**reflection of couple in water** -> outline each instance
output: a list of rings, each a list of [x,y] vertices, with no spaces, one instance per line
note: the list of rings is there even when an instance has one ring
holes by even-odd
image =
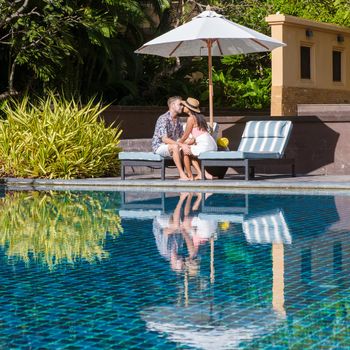
[[[155,218],[153,224],[153,231],[156,241],[158,250],[163,257],[170,261],[171,268],[175,271],[181,271],[188,270],[190,274],[195,275],[199,269],[198,260],[198,252],[201,245],[206,243],[214,235],[216,228],[212,222],[208,222],[198,217],[198,213],[203,195],[202,193],[181,193],[175,209],[172,215],[162,215]],[[187,254],[182,254],[182,250],[187,250]]]

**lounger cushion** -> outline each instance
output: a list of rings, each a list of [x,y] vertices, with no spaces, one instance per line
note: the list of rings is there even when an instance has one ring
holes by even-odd
[[[257,159],[278,159],[281,157],[280,153],[276,152],[251,152],[231,151],[211,151],[207,152],[204,152],[199,155],[199,159],[207,159],[226,160],[230,160]]]
[[[285,138],[281,138],[277,137],[275,138],[269,137],[271,138],[242,138],[242,140],[238,149],[239,151],[244,152],[250,152],[254,153],[267,152],[273,153],[277,152],[281,155],[284,148],[285,142]]]
[[[136,160],[155,161],[161,161],[165,158],[160,155],[152,152],[120,152],[119,155],[119,159],[124,160]]]
[[[253,121],[247,122],[245,129],[243,133],[242,137],[250,137],[254,138],[261,137],[285,137],[288,132],[289,124],[290,126],[290,121],[276,121],[270,120],[272,121]]]
[[[200,159],[244,159],[244,157],[243,152],[237,151],[208,151],[202,153],[197,157]]]
[[[161,215],[163,213],[159,210],[130,210],[120,209],[119,212],[119,216],[123,219],[140,219],[138,220],[152,219]]]
[[[287,224],[285,220],[284,215],[281,210],[277,210],[270,213],[267,213],[263,215],[255,216],[247,218],[243,221],[243,231],[245,234],[246,240],[250,243],[256,244],[257,243],[277,243],[292,244],[292,238]]]
[[[205,220],[210,220],[220,222],[225,222],[225,221],[233,223],[243,223],[244,218],[244,214],[236,213],[238,214],[231,214],[219,213],[221,214],[213,213],[201,213],[197,216]]]
[[[246,124],[238,150],[242,152],[270,152],[272,153],[277,152],[280,154],[279,158],[283,155],[285,147],[288,141],[292,124],[290,121],[285,121],[251,121]]]

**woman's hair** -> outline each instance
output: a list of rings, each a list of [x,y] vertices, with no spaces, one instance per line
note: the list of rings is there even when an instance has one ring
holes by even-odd
[[[198,127],[201,130],[208,130],[208,126],[205,117],[203,115],[198,113],[192,112],[196,119]]]

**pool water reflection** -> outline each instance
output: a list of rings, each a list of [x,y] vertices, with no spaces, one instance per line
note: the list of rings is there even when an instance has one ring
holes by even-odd
[[[349,331],[350,213],[350,197],[322,195],[314,196],[198,193],[106,192],[12,192],[0,199],[0,213],[1,273],[3,282],[0,291],[0,348],[58,348],[177,349],[231,349],[346,348],[350,340]]]
[[[111,198],[99,194],[51,193],[44,193],[34,192],[30,194],[23,192],[14,192],[4,197],[0,203],[0,245],[6,248],[6,255],[10,261],[21,260],[28,264],[35,262],[46,265],[51,269],[62,262],[73,264],[77,260],[86,260],[91,262],[102,259],[108,256],[108,252],[103,249],[103,243],[107,234],[113,237],[118,236],[122,229],[119,215],[115,211],[115,204]]]

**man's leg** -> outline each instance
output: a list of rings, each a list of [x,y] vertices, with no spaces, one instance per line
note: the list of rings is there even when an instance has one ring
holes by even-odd
[[[183,154],[184,163],[186,172],[188,177],[192,180],[193,180],[193,176],[191,168],[191,160],[189,155]]]
[[[189,179],[184,172],[181,160],[181,153],[179,145],[175,144],[169,144],[168,146],[170,153],[179,172],[180,178],[180,179],[184,180],[188,180]]]

